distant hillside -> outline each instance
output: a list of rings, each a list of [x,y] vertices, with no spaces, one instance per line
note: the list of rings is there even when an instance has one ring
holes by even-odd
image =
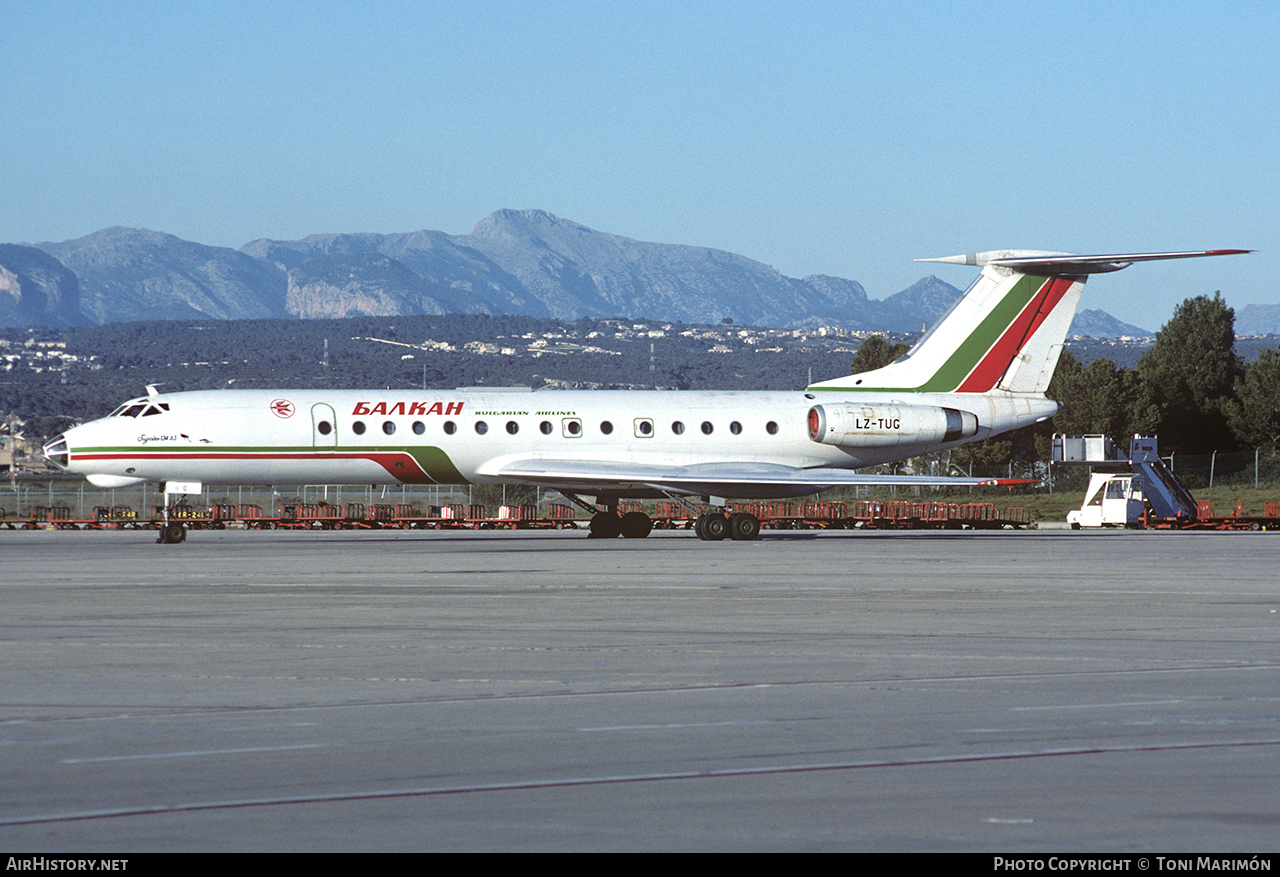
[[[1235,327],[1237,335],[1257,335],[1280,334],[1280,304],[1267,305],[1249,304],[1237,310]]]
[[[1152,337],[1154,332],[1123,322],[1100,310],[1081,309],[1077,313],[1069,332],[1069,336],[1078,336],[1098,338],[1119,338],[1124,337],[1133,338]]]
[[[35,245],[75,273],[80,283],[81,311],[91,323],[205,317],[232,319],[284,316],[285,273],[269,264],[233,249],[207,246],[149,230],[112,227],[73,241]]]
[[[287,276],[286,310],[289,315],[308,319],[359,316],[382,316],[486,312],[483,304],[472,294],[426,280],[395,259],[376,253],[362,253],[353,255],[330,255],[316,258],[290,270]]]
[[[81,313],[79,284],[76,275],[55,258],[36,248],[0,243],[0,326],[42,325],[60,328],[90,323]]]
[[[586,316],[647,316],[657,319],[710,322],[728,318],[739,324],[798,327],[840,323],[859,327],[870,315],[866,293],[857,282],[834,278],[791,279],[760,263],[727,252],[690,246],[648,243],[600,232],[538,210],[500,210],[478,223],[471,234],[455,236],[433,231],[391,235],[315,235],[299,241],[254,240],[241,251],[291,271],[320,256],[376,253],[393,258],[429,282],[456,290],[458,312],[516,313],[573,320]]]
[[[14,300],[0,298],[0,326],[61,325],[162,319],[331,318],[451,313],[529,316],[570,320],[613,316],[793,328],[836,326],[865,331],[916,332],[937,319],[962,292],[932,275],[883,300],[872,300],[855,280],[818,275],[796,280],[747,257],[703,247],[643,242],[591,229],[540,210],[500,210],[480,221],[469,235],[453,235],[429,230],[397,234],[325,234],[294,241],[260,239],[235,250],[208,246],[145,229],[109,228],[73,241],[9,247],[0,253],[0,282]],[[1097,310],[1071,331],[1081,335],[1143,334]],[[17,280],[37,249],[57,260],[45,266],[45,280]]]

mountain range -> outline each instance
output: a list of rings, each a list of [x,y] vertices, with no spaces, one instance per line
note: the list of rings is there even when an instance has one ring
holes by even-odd
[[[883,300],[870,299],[857,281],[818,274],[797,280],[746,257],[710,248],[643,242],[591,229],[540,210],[500,210],[480,221],[469,235],[451,235],[437,231],[313,235],[294,241],[259,239],[235,249],[210,246],[147,230],[113,227],[70,241],[0,245],[0,326],[66,326],[166,319],[326,318],[454,313],[513,314],[564,319],[622,316],[700,323],[733,323],[794,328],[838,325],[857,330],[908,333],[936,320],[962,292],[932,275]],[[1151,334],[1098,311],[1081,311],[1071,333],[1099,337]]]

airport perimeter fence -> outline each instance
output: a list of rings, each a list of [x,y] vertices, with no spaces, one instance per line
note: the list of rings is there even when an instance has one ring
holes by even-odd
[[[340,507],[347,503],[410,505],[423,509],[454,504],[484,505],[496,516],[500,506],[532,503],[542,508],[547,502],[565,503],[560,494],[531,488],[461,485],[406,485],[382,488],[368,485],[316,485],[277,487],[258,485],[205,485],[200,495],[180,498],[185,504],[206,506],[219,504],[259,506],[267,516],[277,514],[286,505],[326,504]],[[143,523],[164,500],[155,484],[143,484],[127,488],[99,489],[80,479],[30,476],[0,482],[0,521],[29,520],[33,509],[64,509],[73,520],[93,520],[98,509],[131,509]],[[1164,456],[1165,463],[1190,491],[1219,487],[1246,489],[1280,488],[1280,451],[1259,451]],[[891,470],[898,474],[943,474],[974,477],[1024,479],[1026,483],[1011,490],[1015,494],[1081,492],[1087,486],[1090,466],[1035,461],[928,471],[901,464]],[[820,498],[834,499],[907,498],[979,492],[983,489],[859,487],[829,491]],[[580,509],[577,517],[587,517]]]
[[[484,507],[491,518],[500,516],[500,508],[531,504],[543,511],[550,503],[567,504],[559,492],[528,488],[464,485],[407,485],[385,488],[366,485],[316,485],[277,487],[258,485],[203,485],[199,495],[171,496],[172,503],[196,507],[222,506],[259,508],[263,517],[279,517],[287,508],[324,505],[341,509],[352,503],[367,508],[394,505],[412,507],[421,511],[449,506]],[[56,520],[93,521],[111,509],[110,518],[131,517],[141,524],[158,519],[156,510],[165,500],[157,485],[148,483],[124,488],[99,489],[82,480],[29,478],[16,482],[5,482],[0,490],[0,526],[32,519],[33,510],[40,521],[48,521],[47,510],[56,510]],[[913,499],[981,493],[983,488],[950,489],[859,486],[832,490],[799,498],[816,500]],[[1027,467],[1015,467],[1013,478],[1042,479],[1046,468],[1041,464],[1037,475]],[[590,515],[575,507],[575,517],[585,520]],[[652,509],[656,502],[649,500],[639,505]],[[979,471],[979,477],[996,477]],[[588,492],[585,497],[589,502],[595,497]],[[907,471],[898,466],[898,475]]]
[[[1178,480],[1190,491],[1217,488],[1259,489],[1280,487],[1280,451],[1258,449],[1245,452],[1215,452],[1208,454],[1161,454],[1163,461]],[[1083,489],[1088,480],[1088,474],[1093,466],[1078,464],[1053,464],[1051,473],[1054,490]],[[1098,464],[1097,471],[1122,471],[1124,466]]]
[[[1208,488],[1236,488],[1245,489],[1280,488],[1280,452],[1268,448],[1242,452],[1215,452],[1208,454],[1162,454],[1162,459],[1184,486],[1193,491]],[[1123,471],[1126,464],[1051,464],[1046,461],[1030,461],[983,466],[952,467],[946,474],[972,477],[1022,479],[1031,483],[1014,488],[1015,492],[1051,492],[1084,490],[1088,483],[1090,471]],[[909,474],[942,474],[921,471]],[[908,474],[908,469],[901,468],[902,474]]]
[[[278,487],[259,485],[204,485],[199,495],[172,496],[171,501],[192,506],[257,506],[267,517],[276,516],[287,506],[325,505],[341,508],[353,502],[371,508],[376,505],[411,505],[422,509],[472,503],[490,504],[495,516],[501,504],[541,501],[543,491],[505,491],[501,488],[441,485],[405,485],[385,488],[366,485],[314,485]],[[99,510],[111,509],[132,514],[141,525],[151,519],[155,508],[163,504],[165,497],[156,485],[147,483],[129,487],[104,489],[93,487],[81,479],[28,479],[6,482],[0,490],[0,522],[30,520],[33,511],[56,509],[59,515],[77,521],[90,521],[99,516]]]

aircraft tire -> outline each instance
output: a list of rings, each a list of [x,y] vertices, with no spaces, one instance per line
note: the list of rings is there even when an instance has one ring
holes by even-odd
[[[702,528],[703,538],[709,541],[719,541],[725,539],[730,533],[729,519],[722,513],[713,513],[705,516]]]
[[[636,511],[625,513],[620,520],[620,533],[625,538],[644,538],[653,530],[653,522],[646,513]]]
[[[615,538],[622,533],[622,519],[616,515],[605,512],[599,512],[591,517],[589,538]]]
[[[185,541],[186,535],[186,529],[180,524],[170,524],[161,528],[159,537],[156,541],[163,544],[177,544]]]
[[[761,526],[759,519],[754,515],[747,513],[739,513],[732,516],[729,521],[730,536],[733,540],[742,541],[753,541],[759,537]]]

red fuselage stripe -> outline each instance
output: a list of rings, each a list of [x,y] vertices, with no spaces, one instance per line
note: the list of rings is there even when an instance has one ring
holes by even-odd
[[[436,483],[410,454],[403,452],[364,453],[348,452],[187,452],[183,451],[157,452],[140,451],[133,453],[72,453],[72,459],[77,462],[87,461],[168,460],[289,460],[366,460],[378,464],[399,481],[415,483]]]

